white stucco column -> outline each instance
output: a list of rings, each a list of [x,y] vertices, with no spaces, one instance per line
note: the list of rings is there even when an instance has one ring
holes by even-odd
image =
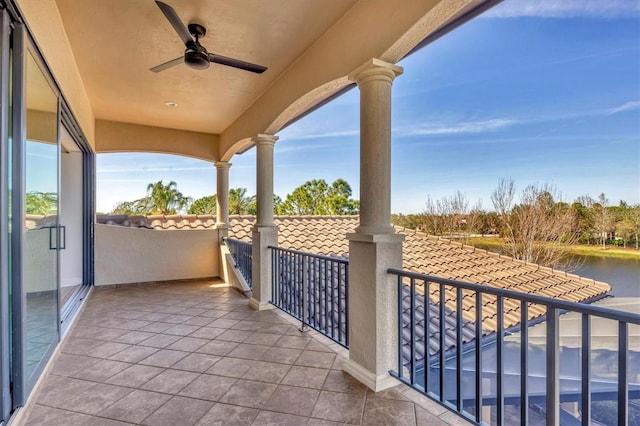
[[[402,266],[402,242],[405,236],[395,233],[390,221],[391,155],[391,89],[394,78],[402,73],[402,68],[373,58],[354,71],[348,78],[358,84],[360,93],[360,224],[354,233],[346,235],[349,241],[349,360],[345,363],[344,370],[373,390],[379,391],[398,384],[387,372],[392,369],[396,369],[398,364],[397,305],[398,300],[396,279],[387,273],[388,268]]]
[[[228,201],[229,185],[229,170],[232,164],[226,161],[224,162],[215,162],[217,182],[216,183],[217,187],[216,196],[216,205],[217,221],[216,226],[219,228],[229,228],[229,205]]]
[[[253,308],[257,310],[270,309],[274,306],[270,304],[271,296],[271,260],[269,246],[276,246],[278,242],[278,231],[273,219],[273,192],[274,170],[273,163],[274,145],[278,138],[272,135],[260,134],[253,139],[257,149],[256,180],[257,193],[256,197],[257,205],[256,223],[252,231],[252,291],[253,295],[248,304]]]

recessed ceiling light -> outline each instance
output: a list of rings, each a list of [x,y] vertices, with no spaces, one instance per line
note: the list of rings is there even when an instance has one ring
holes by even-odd
[[[164,102],[165,106],[175,108],[173,107],[177,107],[179,105],[175,102],[170,101],[166,101]]]

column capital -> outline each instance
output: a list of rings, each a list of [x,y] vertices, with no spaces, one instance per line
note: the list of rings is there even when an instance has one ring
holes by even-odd
[[[383,79],[392,82],[395,78],[403,73],[403,68],[394,64],[389,63],[376,58],[372,58],[357,68],[348,75],[348,79],[355,82],[359,85],[371,79]]]
[[[233,164],[226,161],[217,161],[219,162],[214,162],[214,165],[216,169],[229,169],[232,165]]]
[[[265,145],[267,144],[274,145],[279,138],[277,136],[268,134],[259,134],[252,138],[252,141],[257,145]]]

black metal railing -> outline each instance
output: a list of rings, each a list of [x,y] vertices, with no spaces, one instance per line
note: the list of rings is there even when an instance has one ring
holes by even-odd
[[[640,315],[592,305],[576,303],[508,290],[439,278],[390,268],[389,273],[397,276],[399,321],[398,366],[391,374],[425,395],[446,406],[472,422],[492,424],[529,424],[531,415],[540,416],[546,424],[591,424],[594,404],[605,402],[616,424],[629,425],[629,407],[635,408],[640,397],[640,350],[637,340]],[[560,313],[571,315],[576,324],[568,333],[574,342],[565,344],[560,341]],[[602,330],[604,324],[612,336],[609,344],[592,337],[592,322]],[[543,313],[536,326],[530,327],[529,314],[533,310]],[[518,328],[505,332],[505,324],[520,323]],[[629,348],[630,328],[632,332],[634,349]],[[569,319],[562,327],[573,325]],[[572,409],[572,413],[566,412],[565,407]]]
[[[272,252],[272,304],[301,321],[303,326],[309,326],[343,346],[347,348],[349,343],[348,328],[348,260],[343,258],[326,256],[275,247],[269,247]]]
[[[251,243],[229,238],[225,238],[224,240],[227,245],[237,268],[251,289],[252,287],[252,245]]]

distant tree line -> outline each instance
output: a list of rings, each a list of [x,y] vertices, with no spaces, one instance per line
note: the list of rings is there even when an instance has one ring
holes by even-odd
[[[338,179],[329,185],[325,180],[317,179],[306,182],[296,188],[283,200],[278,196],[274,195],[274,213],[282,215],[351,215],[358,214],[359,202],[353,199],[350,185],[344,179]],[[177,190],[177,184],[172,181],[165,185],[162,180],[147,185],[147,196],[137,200],[120,202],[116,204],[110,214],[149,215],[159,214],[166,215],[182,213],[203,215],[216,214],[216,194],[207,196],[194,200],[190,197],[186,197]],[[229,213],[233,215],[255,215],[257,207],[255,195],[249,196],[246,188],[234,188],[229,190],[228,200],[229,206]]]
[[[633,246],[638,249],[640,241],[640,204],[630,205],[623,201],[616,206],[611,206],[604,193],[595,199],[588,195],[579,197],[571,204],[562,201],[560,193],[551,185],[530,185],[524,188],[516,199],[516,188],[513,180],[502,179],[491,195],[494,211],[483,211],[480,201],[471,206],[466,196],[459,191],[452,196],[436,200],[427,197],[425,210],[421,213],[408,215],[396,214],[392,215],[393,224],[433,235],[442,236],[468,242],[473,235],[499,235],[504,241],[504,252],[518,259],[549,266],[557,266],[567,260],[567,246],[578,243],[623,246]]]

